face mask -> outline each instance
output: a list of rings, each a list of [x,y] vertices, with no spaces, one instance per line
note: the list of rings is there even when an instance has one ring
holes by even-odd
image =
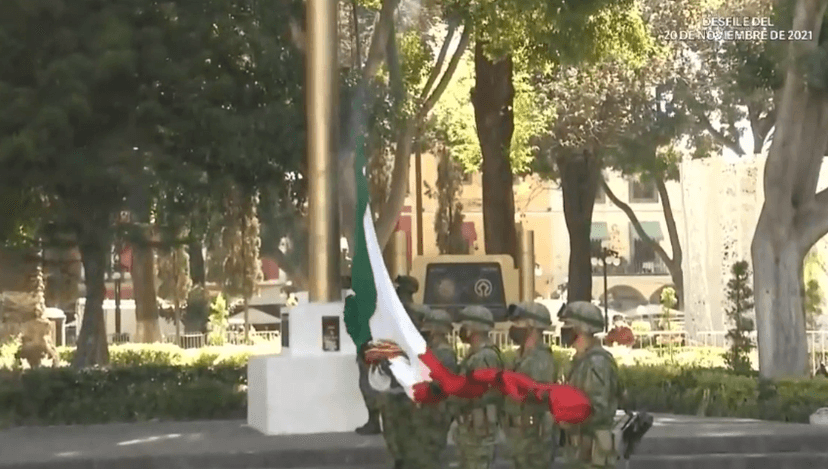
[[[509,338],[516,344],[520,345],[524,343],[528,335],[528,329],[523,327],[512,326],[509,330]]]
[[[562,345],[566,347],[570,347],[574,344],[577,337],[577,333],[573,327],[562,327],[560,331],[561,333],[561,341]]]
[[[470,343],[470,335],[468,330],[464,327],[462,327],[459,332],[459,337],[462,342],[467,344]]]

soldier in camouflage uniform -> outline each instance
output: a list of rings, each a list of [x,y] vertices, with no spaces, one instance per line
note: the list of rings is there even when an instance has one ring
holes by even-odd
[[[457,415],[456,420],[457,424],[453,436],[459,452],[459,469],[488,469],[494,466],[496,437],[498,428],[499,407],[502,402],[502,396],[497,390],[491,390],[479,399],[452,398],[451,402],[455,406]],[[492,313],[486,307],[470,306],[463,309],[459,316],[461,322],[460,339],[470,346],[466,357],[459,366],[459,374],[467,374],[477,369],[502,368],[503,364],[499,351],[491,342],[489,335],[494,326]]]
[[[434,405],[415,405],[412,414],[412,432],[408,437],[407,443],[403,451],[402,462],[402,469],[437,469],[441,467],[441,457],[446,447],[448,433],[452,421],[452,417],[446,402]],[[422,331],[431,351],[450,372],[458,373],[458,366],[454,348],[449,344],[448,337],[453,328],[452,317],[444,310],[427,310],[422,321]]]
[[[356,433],[363,435],[372,435],[381,433],[380,418],[381,409],[380,408],[382,403],[388,400],[371,387],[368,380],[368,367],[365,363],[360,353],[357,358],[359,370],[359,387],[369,413],[368,422],[362,426],[356,429]],[[413,304],[413,295],[418,289],[418,283],[415,278],[408,276],[398,276],[395,280],[397,294],[416,326],[418,326],[421,319],[421,313],[410,311],[409,305]]]
[[[523,403],[505,397],[501,421],[507,438],[507,446],[515,469],[547,469],[551,467],[557,441],[557,430],[554,425],[548,406],[548,401],[539,401],[531,394]],[[508,368],[524,374],[541,383],[555,383],[557,376],[553,356],[550,349],[543,341],[543,331],[551,327],[550,313],[546,307],[539,303],[524,303],[510,306],[510,320],[512,324],[509,333],[510,339],[520,347],[518,357]]]
[[[367,423],[355,430],[357,434],[364,435],[375,435],[381,433],[379,400],[380,398],[379,393],[370,386],[368,376],[369,366],[365,363],[363,354],[364,350],[361,350],[357,355],[357,360],[359,372],[359,388],[364,400],[369,415]]]
[[[407,466],[406,461],[411,459],[406,455],[423,450],[419,448],[412,448],[413,438],[416,429],[413,417],[417,406],[405,393],[401,386],[395,383],[389,391],[379,394],[379,406],[382,424],[382,433],[389,451],[394,459],[396,469],[416,466]],[[424,305],[420,305],[403,301],[407,313],[419,331],[424,317],[431,314],[431,309]]]
[[[576,351],[566,380],[568,384],[581,390],[589,397],[592,407],[592,415],[580,425],[561,424],[561,428],[565,431],[565,454],[569,467],[578,468],[610,468],[615,467],[619,458],[617,449],[620,442],[615,441],[612,431],[616,412],[622,395],[617,365],[612,354],[602,347],[599,340],[593,336],[604,329],[604,318],[599,308],[588,302],[573,302],[566,306],[562,316],[565,325],[561,330],[561,337],[564,345],[573,347]]]

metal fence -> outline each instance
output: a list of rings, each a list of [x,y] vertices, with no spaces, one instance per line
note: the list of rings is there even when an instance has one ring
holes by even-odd
[[[671,344],[692,347],[708,347],[725,348],[729,346],[727,331],[699,331],[692,335],[685,331],[644,331],[635,333],[636,340],[633,348],[665,347]],[[815,369],[822,363],[828,363],[828,331],[807,331],[808,350],[811,370]],[[504,350],[513,349],[517,347],[508,337],[508,331],[502,330],[496,330],[489,333],[492,341],[497,347]],[[545,331],[544,336],[544,342],[548,345],[560,346],[561,341],[559,332]],[[450,338],[452,345],[462,353],[466,347],[459,341],[459,329],[455,329]],[[748,333],[756,345],[756,331]],[[595,336],[603,340],[606,334],[600,333]]]
[[[632,348],[664,347],[670,344],[694,347],[711,347],[724,348],[728,347],[727,331],[698,331],[692,335],[685,331],[640,331],[635,333],[636,341]],[[807,331],[808,348],[811,370],[815,369],[822,363],[828,363],[828,331]],[[181,335],[178,344],[181,348],[188,349],[200,348],[210,345],[209,334],[192,333]],[[281,344],[281,333],[277,331],[251,331],[248,345],[265,344]],[[516,348],[516,344],[511,341],[506,330],[495,330],[489,334],[495,345],[504,350]],[[245,345],[244,332],[227,332],[224,337],[224,345]],[[559,332],[545,331],[544,342],[548,345],[560,346],[561,340]],[[110,344],[118,344],[131,343],[130,334],[111,334],[108,338]],[[459,341],[459,328],[456,328],[451,335],[450,340],[453,346],[462,353],[466,349]],[[165,343],[176,344],[176,337],[173,335],[162,338]],[[748,333],[756,344],[756,331]],[[602,340],[606,334],[600,333],[595,335]]]
[[[245,343],[244,332],[225,332],[223,345],[253,345],[271,343],[277,343],[281,345],[281,333],[278,331],[251,331],[249,341]],[[192,349],[204,347],[210,345],[209,334],[197,333],[190,333],[188,334],[181,334],[177,345],[185,349]],[[126,333],[120,334],[110,334],[108,338],[109,344],[123,344],[132,343],[130,334]],[[170,344],[176,344],[176,335],[167,335],[162,338],[162,342]]]

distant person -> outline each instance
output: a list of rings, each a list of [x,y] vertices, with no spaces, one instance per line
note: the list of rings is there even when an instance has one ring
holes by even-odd
[[[624,317],[620,315],[616,315],[613,319],[613,328],[608,333],[605,340],[607,346],[613,346],[616,344],[631,347],[635,342],[635,337],[633,331],[626,323]]]
[[[419,284],[415,277],[408,276],[397,276],[394,281],[397,294],[404,306],[405,305],[414,303],[413,295],[419,290]]]

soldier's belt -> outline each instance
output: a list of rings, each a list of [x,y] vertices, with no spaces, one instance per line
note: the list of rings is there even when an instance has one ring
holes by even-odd
[[[533,426],[541,424],[542,419],[532,416],[506,416],[505,420],[508,426],[515,427]]]
[[[457,417],[458,423],[462,424],[483,425],[496,424],[498,419],[497,416],[497,411],[494,405],[488,405],[483,408],[477,408],[459,415]]]

